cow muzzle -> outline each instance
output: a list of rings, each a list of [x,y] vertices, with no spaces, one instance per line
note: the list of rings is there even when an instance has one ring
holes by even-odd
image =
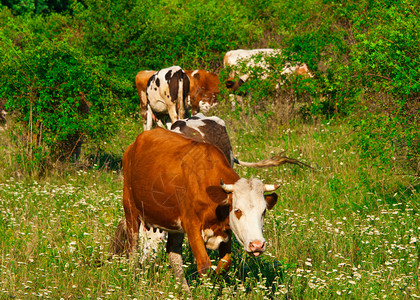
[[[249,249],[250,251],[248,252],[249,254],[254,256],[258,256],[265,251],[266,245],[265,240],[264,242],[258,241],[254,241],[249,243]]]

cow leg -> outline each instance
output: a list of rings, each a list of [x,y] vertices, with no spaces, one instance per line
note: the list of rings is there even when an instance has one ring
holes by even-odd
[[[184,237],[184,233],[168,233],[168,237],[166,250],[170,264],[174,272],[175,277],[177,281],[181,284],[182,290],[189,291],[188,283],[186,281],[182,267],[183,262],[182,259],[182,245]]]
[[[195,230],[187,232],[191,248],[192,251],[197,263],[197,267],[200,277],[201,277],[206,274],[211,266],[211,262],[206,250],[203,238],[201,234],[200,230]]]
[[[138,248],[139,230],[140,224],[139,215],[139,211],[135,208],[130,211],[132,212],[128,214],[126,213],[127,232],[128,240],[127,255],[129,256],[133,254]]]
[[[231,254],[232,254],[231,248],[232,242],[230,237],[228,242],[226,243],[222,242],[219,247],[219,257],[220,259],[216,269],[216,274],[221,275],[225,274],[230,269],[232,262]]]
[[[157,122],[157,126],[162,127],[160,128],[165,128],[164,124],[163,123],[159,118],[156,122]]]
[[[177,118],[178,119],[183,119],[185,116],[185,112],[184,101],[181,97],[180,102],[180,104],[178,109]],[[174,121],[173,122],[174,124]]]
[[[140,112],[143,119],[144,120],[146,120],[147,116],[147,98],[146,93],[145,91],[141,91],[139,94],[140,102]]]
[[[127,251],[127,256],[130,256],[133,252],[137,250],[138,246],[139,230],[140,224],[140,220],[139,218],[140,212],[134,204],[132,200],[131,190],[128,186],[127,182],[128,180],[128,176],[125,176],[124,180],[123,195],[123,205],[125,214],[127,229],[127,236],[128,240]]]
[[[176,122],[178,119],[178,115],[176,109],[176,105],[174,104],[172,104],[168,106],[168,113],[170,117],[172,124]]]
[[[148,104],[147,107],[146,120],[146,124],[144,126],[144,130],[150,130],[152,129],[153,121],[153,114],[152,110],[150,106],[150,104]]]

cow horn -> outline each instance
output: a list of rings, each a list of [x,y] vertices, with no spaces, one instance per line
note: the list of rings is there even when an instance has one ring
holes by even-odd
[[[274,185],[272,184],[265,184],[264,186],[264,190],[265,192],[269,192],[273,191],[277,189],[282,185],[278,184]]]
[[[233,192],[233,185],[231,184],[224,184],[223,180],[221,178],[220,183],[220,184],[223,190],[227,192]]]

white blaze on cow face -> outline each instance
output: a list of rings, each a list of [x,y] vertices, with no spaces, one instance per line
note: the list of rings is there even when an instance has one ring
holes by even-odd
[[[227,190],[232,192],[232,207],[229,216],[229,223],[231,228],[237,239],[248,253],[258,256],[266,249],[266,243],[262,231],[265,212],[267,208],[267,203],[264,197],[264,185],[259,179],[252,179],[248,180],[241,177],[235,184],[223,187]]]

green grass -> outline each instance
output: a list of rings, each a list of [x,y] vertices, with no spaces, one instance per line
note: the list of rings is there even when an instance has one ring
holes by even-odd
[[[334,298],[367,299],[408,299],[420,297],[419,264],[420,254],[419,177],[395,175],[403,173],[396,164],[379,169],[372,162],[361,159],[358,147],[354,141],[352,128],[342,121],[278,124],[272,120],[259,121],[255,118],[243,115],[233,116],[222,107],[215,113],[225,118],[236,157],[242,160],[255,161],[283,151],[287,156],[299,159],[313,166],[315,170],[288,165],[262,170],[234,167],[242,177],[257,177],[268,183],[276,182],[283,183],[279,191],[279,202],[273,210],[267,214],[264,234],[268,241],[268,250],[259,258],[247,257],[238,244],[234,244],[234,264],[225,280],[199,279],[191,252],[186,241],[184,247],[184,261],[187,278],[191,286],[191,295],[183,294],[174,280],[162,245],[149,259],[142,263],[117,257],[109,259],[108,247],[119,220],[123,217],[122,200],[122,174],[119,168],[123,150],[133,141],[142,126],[131,119],[121,120],[121,131],[115,141],[100,146],[85,145],[85,155],[76,167],[70,166],[65,173],[50,174],[41,180],[12,178],[16,171],[4,170],[0,177],[0,229],[0,298],[29,299],[33,298],[66,299],[177,299],[182,298],[205,299],[218,297],[222,299],[317,299]],[[13,154],[13,149],[3,140],[0,153]]]

